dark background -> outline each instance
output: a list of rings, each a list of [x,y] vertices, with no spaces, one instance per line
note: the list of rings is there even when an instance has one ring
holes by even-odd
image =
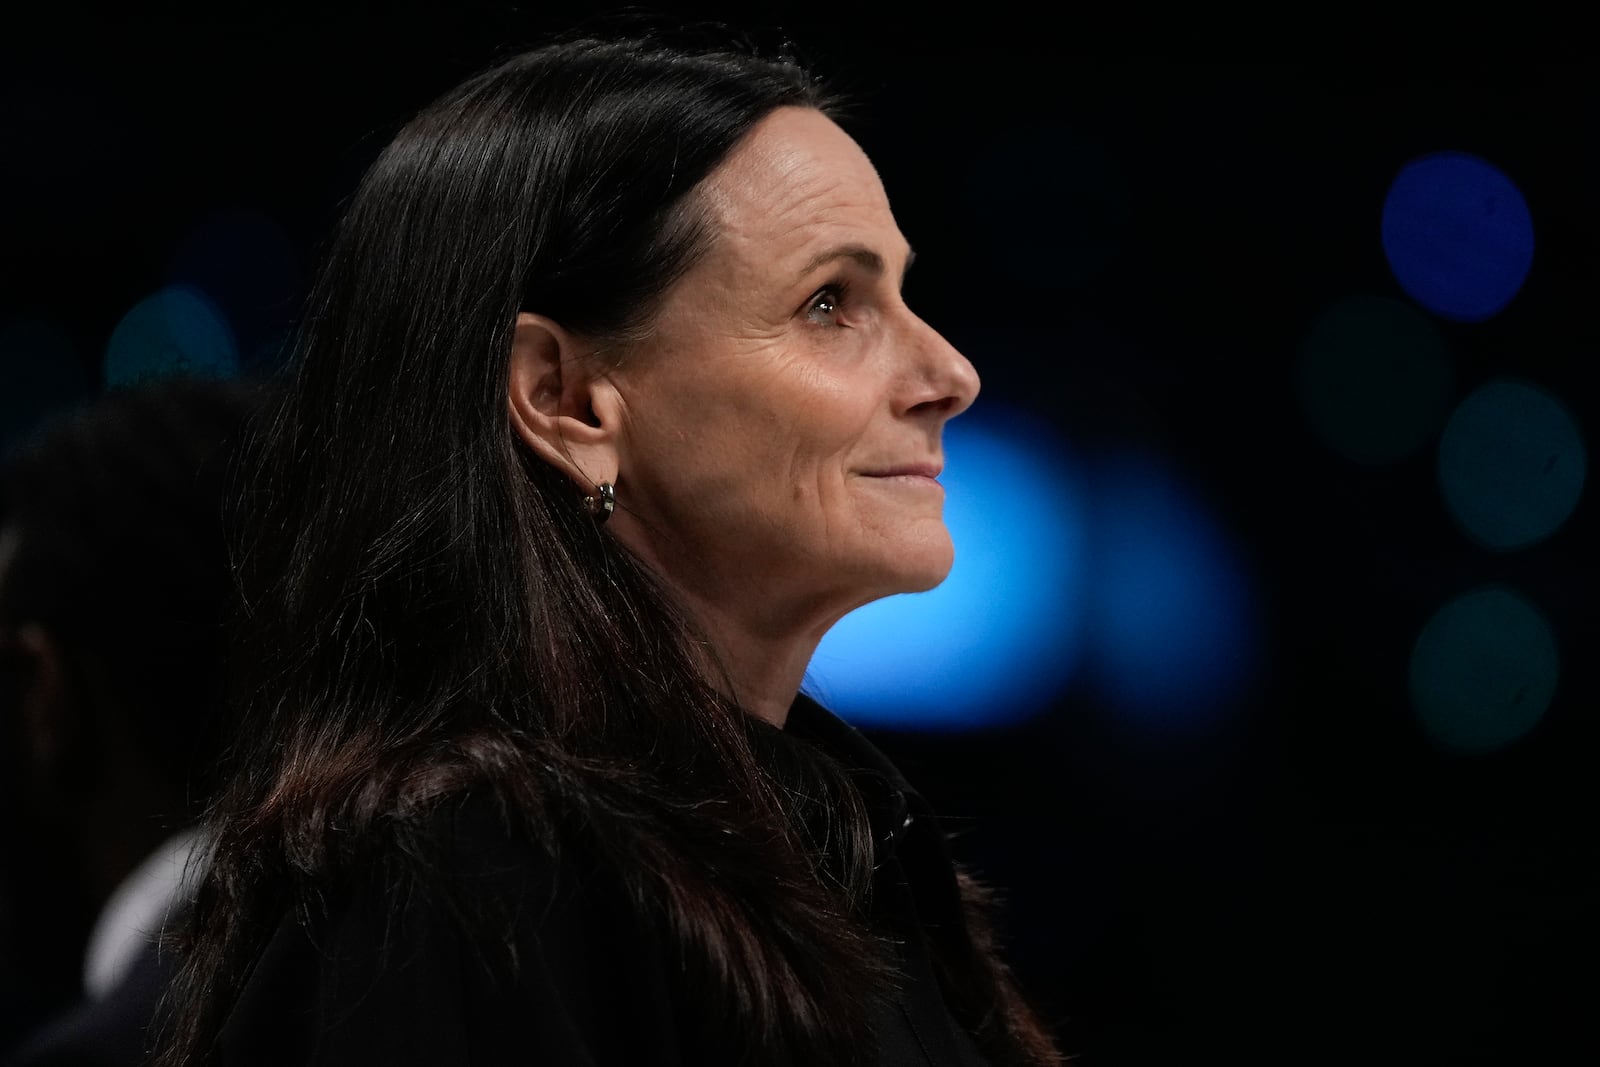
[[[1596,612],[1592,493],[1549,541],[1515,554],[1484,551],[1453,526],[1435,490],[1432,451],[1376,468],[1339,458],[1310,434],[1292,388],[1296,353],[1314,316],[1351,293],[1405,298],[1384,258],[1378,222],[1387,185],[1407,159],[1448,148],[1484,156],[1514,178],[1531,204],[1539,241],[1528,282],[1506,311],[1476,326],[1436,320],[1455,362],[1454,397],[1506,373],[1541,383],[1591,432],[1596,423],[1594,286],[1600,281],[1600,85],[1574,41],[1487,28],[1472,40],[1348,23],[1242,36],[1217,26],[1104,32],[1063,17],[968,8],[910,14],[754,5],[725,16],[770,47],[791,36],[799,54],[861,99],[854,132],[878,165],[918,258],[907,299],[979,364],[987,400],[1036,411],[1082,450],[1131,444],[1159,452],[1214,509],[1253,568],[1263,617],[1260,676],[1222,729],[1174,740],[1120,731],[1077,689],[1022,727],[964,737],[882,732],[877,737],[961,832],[957,851],[1005,889],[1014,965],[1082,1064],[1179,1062],[1569,1063],[1596,1054],[1593,801]],[[92,392],[109,333],[132,303],[169,281],[187,233],[220,210],[253,209],[283,224],[293,261],[252,294],[242,269],[235,322],[250,353],[266,353],[286,324],[340,203],[386,138],[419,106],[493,58],[580,22],[587,8],[476,3],[343,9],[248,5],[129,15],[58,6],[36,29],[13,26],[0,43],[0,317],[43,317],[65,332]],[[1468,757],[1431,746],[1408,707],[1405,667],[1420,626],[1446,598],[1486,582],[1511,582],[1542,609],[1557,635],[1563,672],[1549,713],[1527,737],[1496,752]],[[985,162],[1019,137],[1046,138],[1039,171],[1007,172]]]

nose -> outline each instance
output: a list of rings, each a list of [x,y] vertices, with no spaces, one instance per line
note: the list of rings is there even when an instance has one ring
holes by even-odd
[[[913,314],[913,334],[910,347],[915,354],[913,384],[905,409],[908,414],[934,414],[943,419],[953,418],[966,410],[975,400],[981,385],[977,371],[967,359],[937,331]]]

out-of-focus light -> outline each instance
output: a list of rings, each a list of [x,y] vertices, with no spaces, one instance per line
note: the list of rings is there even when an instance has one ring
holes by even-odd
[[[1375,297],[1350,297],[1336,303],[1315,320],[1302,347],[1296,383],[1311,429],[1328,448],[1356,462],[1373,465],[1396,461],[1418,453],[1434,438],[1448,411],[1453,376],[1450,357],[1442,337],[1425,316],[1398,300]]]
[[[1413,706],[1427,735],[1440,747],[1467,752],[1484,752],[1500,748],[1528,734],[1545,714],[1556,688],[1559,666],[1555,637],[1539,610],[1517,593],[1497,586],[1471,591],[1446,604],[1424,625],[1412,655],[1408,676]]]
[[[281,225],[257,209],[235,209],[215,215],[194,228],[179,245],[170,272],[171,282],[205,292],[229,322],[238,343],[242,364],[251,368],[276,365],[287,329],[297,310],[301,281],[298,257],[290,237]]]
[[[1011,724],[1048,707],[1076,671],[1082,643],[1085,519],[1081,488],[1070,455],[1046,426],[1020,413],[1000,414],[992,409],[953,421],[946,430],[945,519],[955,545],[955,563],[946,582],[928,593],[897,596],[874,602],[846,616],[823,639],[812,662],[806,688],[837,713],[858,724],[936,730],[963,730]]]
[[[73,406],[88,396],[90,389],[86,373],[70,343],[58,330],[43,321],[28,319],[14,319],[0,326],[0,451],[25,441],[41,420],[53,412]]]
[[[1387,193],[1382,216],[1382,243],[1396,280],[1413,299],[1436,315],[1463,322],[1481,322],[1502,310],[1516,295],[1530,271],[1534,249],[1534,233],[1531,215],[1523,196],[1511,179],[1485,160],[1465,153],[1443,152],[1414,160],[1401,169]]]
[[[1439,450],[1439,484],[1447,508],[1468,535],[1486,548],[1509,551],[1529,546],[1551,536],[1576,508],[1586,477],[1586,450],[1576,420],[1554,396],[1530,384],[1504,380],[1486,384],[1468,396],[1451,416],[1442,435]]]
[[[1088,636],[1095,688],[1101,700],[1123,723],[1141,732],[1180,736],[1203,731],[1219,723],[1242,699],[1256,672],[1259,637],[1254,593],[1241,559],[1208,509],[1152,457],[1128,454],[1097,467],[1092,498]]]
[[[990,263],[1026,284],[1049,288],[1072,288],[1093,279],[1122,251],[1127,227],[1126,180],[1114,160],[1102,146],[1067,128],[1050,126],[1014,129],[974,158],[971,183],[974,207],[982,224],[981,239],[992,244]]]
[[[224,316],[203,292],[187,286],[169,286],[139,302],[125,315],[112,334],[105,353],[104,378],[107,387],[123,386],[166,377],[230,377],[238,372],[238,355],[234,336]]]

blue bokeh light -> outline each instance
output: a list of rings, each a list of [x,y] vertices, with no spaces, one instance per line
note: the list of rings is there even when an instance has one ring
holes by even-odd
[[[1549,537],[1568,519],[1578,503],[1586,477],[1586,449],[1576,420],[1554,396],[1530,384],[1503,379],[1483,385],[1463,400],[1446,425],[1439,444],[1439,488],[1450,513],[1470,537],[1488,549],[1507,551],[1528,547]]]
[[[231,377],[238,373],[238,350],[231,327],[216,305],[201,290],[183,285],[166,287],[135,305],[115,328],[106,350],[103,370],[106,387],[124,386],[167,377]]]
[[[1553,698],[1559,674],[1559,659],[1553,631],[1537,608],[1516,592],[1502,587],[1487,587],[1464,594],[1443,606],[1424,626],[1414,648],[1409,669],[1409,685],[1414,709],[1428,737],[1442,747],[1464,752],[1485,752],[1500,748],[1528,734],[1543,717]]]
[[[1142,732],[1181,736],[1210,729],[1234,710],[1255,677],[1260,637],[1254,591],[1241,558],[1209,509],[1154,457],[1127,453],[1098,465],[1093,498],[1088,627],[1095,689],[1100,700],[1125,725]]]
[[[868,605],[845,617],[825,636],[812,661],[805,688],[834,710],[856,724],[940,730],[973,729],[1014,723],[1049,706],[1076,671],[1083,642],[1083,592],[1086,527],[1083,496],[1073,459],[1047,426],[1018,412],[997,413],[992,407],[982,415],[965,415],[946,429],[945,516],[957,553],[948,579],[931,592],[891,597]]]
[[[879,600],[845,617],[821,642],[809,672],[806,689],[857,725],[927,730],[970,730],[1013,725],[1050,707],[1068,687],[1087,680],[1099,707],[1133,733],[1183,738],[1213,728],[1244,698],[1257,670],[1259,631],[1253,587],[1233,546],[1209,510],[1157,459],[1127,453],[1085,466],[1033,418],[990,411],[986,420],[967,416],[947,430],[946,519],[956,546],[956,561],[948,581],[931,592]]]
[[[1534,251],[1534,229],[1528,205],[1512,180],[1486,160],[1465,153],[1443,152],[1417,159],[1402,167],[1386,195],[1382,218],[1382,244],[1396,280],[1415,301],[1439,316],[1462,322],[1480,322],[1500,312],[1515,297],[1529,273]]]
[[[42,421],[51,413],[71,407],[89,395],[88,377],[71,344],[59,330],[42,320],[14,319],[0,325],[0,451],[26,442]]]

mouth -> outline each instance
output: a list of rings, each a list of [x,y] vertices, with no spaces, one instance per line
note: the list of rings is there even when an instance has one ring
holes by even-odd
[[[862,477],[870,479],[877,484],[898,492],[935,495],[943,499],[944,487],[937,479],[942,472],[942,464],[921,463],[917,464],[907,464],[860,472]]]
[[[863,476],[877,478],[915,478],[931,480],[936,480],[942,472],[942,465],[936,464],[906,464],[876,470],[862,471]]]

